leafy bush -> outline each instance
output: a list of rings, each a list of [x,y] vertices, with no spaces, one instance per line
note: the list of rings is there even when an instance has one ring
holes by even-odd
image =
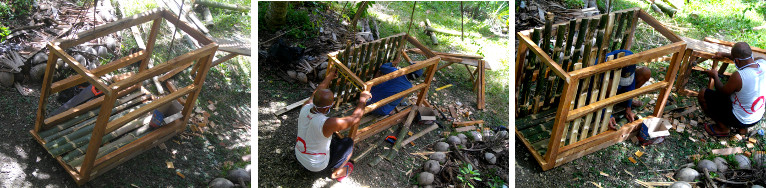
[[[0,43],[4,42],[6,40],[6,36],[10,35],[10,29],[6,28],[8,27],[0,26]]]
[[[20,16],[24,16],[28,14],[32,11],[33,3],[34,5],[34,0],[0,0],[0,19],[13,19]]]

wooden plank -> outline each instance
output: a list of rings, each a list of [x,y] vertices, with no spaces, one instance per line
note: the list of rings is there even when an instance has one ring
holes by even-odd
[[[411,109],[409,107],[405,109],[384,119],[362,129],[359,129],[355,138],[354,139],[355,142],[359,142],[379,132],[387,129],[394,125],[402,122]]]
[[[111,62],[105,65],[102,65],[90,71],[95,76],[99,77],[116,70],[122,67],[132,64],[148,57],[148,54],[143,50]],[[55,82],[51,87],[51,93],[56,93],[75,86],[87,81],[83,75],[76,74],[69,77],[65,79]],[[52,63],[55,64],[55,62]]]
[[[106,132],[111,132],[125,124],[161,106],[169,103],[198,89],[195,85],[189,85],[189,86],[182,88],[177,91],[173,92],[168,95],[161,97],[158,99],[154,100],[150,103],[127,114],[111,122],[108,122],[108,125],[106,125]]]
[[[433,80],[433,78],[437,69],[438,64],[438,60],[426,69],[426,76],[423,84],[426,84],[426,88],[425,86],[418,95],[417,101],[416,104],[419,105],[427,105],[428,103],[426,100],[428,96],[428,92],[430,87]]]
[[[638,17],[657,31],[661,34],[666,38],[672,42],[676,42],[683,41],[681,38],[674,33],[668,29],[661,23],[653,17],[645,12],[641,11],[638,12]]]
[[[472,125],[479,124],[484,124],[484,121],[482,120],[477,120],[473,121],[468,121],[456,122],[452,122],[452,126],[455,127],[459,127]]]
[[[369,81],[365,82],[365,85],[370,86],[374,86],[387,81],[398,77],[403,76],[409,73],[419,70],[428,66],[433,65],[439,62],[440,58],[437,56],[416,63],[416,64],[411,65],[398,70],[379,77],[373,79]]]
[[[568,146],[562,149],[560,153],[556,155],[558,157],[550,163],[548,167],[544,167],[543,170],[548,170],[584,156],[628,139],[635,134],[635,129],[639,124],[641,122],[635,121],[635,123],[630,123],[624,126],[617,131],[613,130],[590,138],[584,141],[579,142],[574,145]]]
[[[416,39],[409,35],[406,35],[406,38],[409,43],[415,46],[426,54],[426,57],[431,58],[436,56],[436,54],[418,41]]]
[[[71,66],[75,71],[81,75],[84,75],[84,78],[92,85],[98,89],[106,94],[111,94],[112,90],[107,88],[105,83],[102,82],[98,77],[93,74],[78,62],[73,57],[69,55],[60,48],[52,43],[48,42],[48,47],[52,53],[56,54],[60,58],[65,62]]]
[[[517,130],[515,130],[516,134],[516,137],[523,142],[524,146],[529,150],[533,157],[543,168],[548,165],[546,161],[540,153],[536,152],[535,147],[534,149],[533,144],[528,141],[528,139],[523,136],[523,134]],[[547,153],[544,155],[547,155],[548,151]],[[550,141],[549,144],[550,146]]]
[[[51,91],[51,83],[54,76],[53,74],[55,70],[55,65],[58,58],[54,53],[48,53],[48,60],[46,66],[46,70],[43,77],[41,89],[40,94],[40,98],[38,102],[38,106],[36,115],[33,135],[37,135],[37,133],[41,131],[44,125],[44,120],[47,115],[47,100],[50,95]]]
[[[574,98],[575,92],[578,85],[576,81],[571,83],[565,83],[563,89],[562,94],[562,98],[557,109],[555,121],[551,137],[552,142],[549,142],[548,150],[544,157],[544,161],[553,161],[553,160],[558,152],[559,147],[563,145],[563,141],[562,140],[567,120],[564,118],[568,113],[571,102]],[[553,163],[547,162],[549,163],[541,164],[544,169],[548,169],[552,168]]]
[[[94,129],[93,129],[89,143],[89,145],[86,150],[82,166],[79,172],[83,179],[90,179],[91,174],[98,151],[102,143],[102,138],[105,133],[104,131],[111,115],[111,111],[117,98],[116,92],[115,94],[106,94],[105,97],[104,104],[103,102],[99,111],[99,115],[96,120]]]
[[[413,135],[402,141],[402,145],[405,146],[416,139],[417,139],[434,130],[438,128],[438,124],[434,124],[421,131],[417,133],[416,133]]]
[[[98,97],[90,100],[72,108],[48,118],[44,119],[43,129],[46,129],[53,125],[61,123],[74,117],[84,113],[90,110],[100,106],[105,98],[103,95]],[[117,92],[118,98],[127,95],[140,88],[140,87],[133,86],[133,87],[127,89],[119,92]]]
[[[663,56],[670,53],[685,49],[685,45],[682,41],[681,43],[674,43],[663,46],[638,53],[629,56],[625,58],[620,58],[613,60],[609,63],[604,63],[600,64],[590,67],[584,68],[580,70],[570,72],[570,74],[573,79],[577,79],[582,78],[607,71],[616,69],[646,61],[655,58]]]
[[[710,37],[706,37],[705,36],[704,41],[717,44],[724,45],[730,47],[732,47],[735,43],[733,42],[720,40]],[[752,51],[762,53],[766,53],[766,49],[758,48],[759,47],[750,46],[750,47]]]
[[[670,84],[666,81],[662,81],[653,84],[630,91],[611,97],[605,99],[588,105],[587,106],[579,107],[572,111],[568,115],[566,119],[570,121],[595,111],[600,110],[606,106],[619,103],[635,97],[641,95],[649,93],[660,89],[668,86]]]
[[[672,89],[672,83],[675,81],[679,67],[681,63],[681,59],[684,55],[684,51],[686,44],[682,41],[680,42],[676,42],[682,44],[683,48],[676,50],[672,57],[671,63],[670,64],[670,68],[667,73],[664,80],[669,84],[660,91],[659,99],[655,105],[654,116],[658,117],[662,117],[662,114],[668,98]]]
[[[406,96],[416,91],[418,91],[428,86],[424,83],[421,83],[411,88],[393,95],[374,103],[366,106],[364,110],[364,114],[366,114],[376,109],[393,101]]]
[[[161,15],[164,19],[183,31],[202,45],[204,46],[209,44],[214,43],[212,40],[197,30],[192,28],[189,24],[185,22],[180,20],[172,13],[168,11],[163,11]]]
[[[529,47],[530,50],[538,56],[542,58],[542,62],[553,70],[554,73],[563,79],[566,83],[570,83],[572,79],[569,74],[565,71],[557,64],[546,54],[544,53],[540,47],[539,47],[533,42],[528,38],[522,35],[518,34],[517,35],[517,36],[520,40],[522,42]]]
[[[52,42],[54,44],[58,46],[63,49],[66,49],[106,35],[112,33],[143,23],[153,20],[161,16],[165,10],[159,8],[155,8],[155,9],[113,22],[94,27],[93,29],[79,33],[73,38],[65,38],[56,40]]]
[[[117,82],[109,86],[112,89],[117,90],[121,90],[131,85],[136,83],[166,72],[172,68],[194,60],[197,60],[207,55],[211,55],[216,51],[217,45],[213,44],[210,44],[177,57],[170,60],[145,71],[137,74],[128,79]]]

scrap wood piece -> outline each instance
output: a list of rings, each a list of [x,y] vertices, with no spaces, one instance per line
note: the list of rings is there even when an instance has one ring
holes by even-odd
[[[421,131],[402,141],[403,145],[406,145],[407,143],[411,143],[415,140],[434,130],[438,128],[438,124],[434,124],[429,127]]]
[[[636,179],[635,182],[640,185],[642,185],[646,187],[663,186],[669,186],[676,182],[646,182]],[[696,182],[686,182],[694,186],[698,183]]]
[[[714,149],[710,151],[714,154],[721,155],[729,155],[733,154],[742,153],[743,151],[741,147],[732,147],[730,148]]]
[[[475,127],[477,126],[466,126],[464,127],[460,127],[455,129],[456,132],[464,132],[478,129]]]
[[[456,106],[449,106],[449,110],[450,114],[453,119],[459,117],[456,112],[457,111],[455,107]]]
[[[301,100],[293,103],[287,106],[280,109],[273,114],[277,115],[277,116],[296,108],[304,104],[310,97],[308,97],[306,98]]]
[[[453,124],[453,127],[460,127],[472,125],[479,124],[483,125],[484,123],[484,121],[482,120],[476,120],[474,121],[469,121],[455,122],[451,123]]]
[[[732,46],[736,43],[733,42],[721,40],[709,37],[706,37],[705,36],[704,41],[714,43],[723,45],[728,46]],[[751,50],[756,52],[765,53],[766,53],[766,49],[758,48],[759,47],[750,46]]]

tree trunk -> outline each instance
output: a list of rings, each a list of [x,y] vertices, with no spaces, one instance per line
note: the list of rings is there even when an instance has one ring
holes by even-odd
[[[268,23],[269,27],[274,28],[284,25],[286,22],[286,15],[288,6],[288,2],[284,1],[273,1],[275,2],[271,2],[271,4],[269,12],[267,17],[268,19]]]

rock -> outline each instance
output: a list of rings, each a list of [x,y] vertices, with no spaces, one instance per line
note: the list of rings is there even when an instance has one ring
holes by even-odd
[[[676,173],[674,176],[675,179],[679,181],[692,182],[700,175],[696,170],[692,169],[687,167],[688,168],[684,168],[676,172]]]
[[[751,169],[751,162],[749,158],[741,154],[738,154],[734,157],[737,164],[738,169]]]
[[[684,181],[678,181],[676,182],[671,185],[670,184],[670,188],[692,188],[692,186],[688,183]]]
[[[434,176],[432,173],[426,172],[421,172],[418,176],[418,185],[424,186],[426,185],[430,185],[432,184],[434,180]]]
[[[449,144],[448,144],[445,142],[437,142],[434,147],[435,151],[441,152],[445,152],[449,150]]]
[[[15,81],[14,76],[12,73],[6,72],[0,72],[0,86],[7,87],[12,87]]]
[[[441,164],[443,164],[447,161],[445,153],[441,152],[435,152],[429,156],[429,159],[437,161]]]
[[[720,157],[716,157],[713,161],[715,164],[718,171],[719,172],[724,172],[728,170],[728,162],[726,162],[726,160]]]
[[[750,188],[765,188],[762,186],[758,185],[754,185]]]
[[[225,178],[233,182],[239,182],[240,179],[245,182],[249,182],[250,180],[250,173],[243,169],[239,168],[229,171],[229,175]]]
[[[37,81],[42,80],[44,75],[47,64],[37,64],[30,69],[30,74],[29,74],[31,79]]]
[[[110,37],[106,37],[104,41],[106,41],[103,43],[105,43],[107,48],[111,51],[115,51],[115,50],[117,46],[117,42],[114,38]]]
[[[494,136],[492,131],[490,130],[484,130],[483,133],[483,138],[485,138],[489,141],[490,138],[491,140]]]
[[[458,145],[462,143],[462,141],[459,137],[455,136],[449,136],[447,140],[449,144],[455,146],[453,145]]]
[[[495,140],[499,140],[501,139],[503,140],[508,139],[508,132],[504,130],[503,131],[499,131],[495,136]]]
[[[472,131],[470,132],[474,141],[483,141],[483,139],[482,134],[481,134],[477,131]]]
[[[467,144],[468,142],[467,136],[464,134],[459,134],[457,135],[460,139],[462,144]]]
[[[703,168],[704,169],[706,169],[710,172],[717,172],[717,168],[716,163],[715,163],[712,161],[705,159],[707,160],[702,160],[698,162],[697,166],[697,170],[704,172]]]
[[[87,63],[87,59],[83,56],[79,54],[75,54],[74,56],[73,54],[73,57],[78,63],[82,65],[86,65]]]
[[[301,81],[303,83],[307,83],[308,81],[308,79],[305,73],[301,72],[298,72],[296,78],[297,76],[297,80]]]
[[[48,55],[47,55],[44,53],[38,53],[34,55],[31,61],[31,64],[34,65],[40,64],[42,63],[46,63],[48,59]]]
[[[209,183],[209,187],[212,188],[229,188],[234,187],[234,184],[230,181],[228,179],[222,178],[216,178]]]
[[[441,168],[439,162],[435,160],[429,160],[425,162],[423,166],[424,170],[424,171],[429,172],[433,174],[437,174],[440,170]]]
[[[753,156],[753,160],[756,166],[756,167],[761,168],[766,168],[766,153],[758,152],[756,152]]]
[[[64,63],[62,59],[58,58],[60,59],[57,59],[56,64],[56,68],[57,70],[60,69],[67,67],[68,67],[68,64]]]
[[[107,48],[103,46],[96,46],[95,49],[97,51],[97,55],[102,58],[107,58],[109,55],[110,54]]]
[[[290,78],[298,80],[297,79],[297,74],[296,72],[292,70],[288,70],[287,73],[287,74]]]
[[[328,67],[328,63],[325,61],[321,63],[318,67],[318,69],[326,69]]]
[[[319,71],[318,74],[319,79],[324,79],[324,78],[326,75],[326,69]]]
[[[91,47],[86,46],[84,47],[83,48],[83,52],[94,55],[97,55],[98,54],[96,50],[95,49]]]
[[[433,186],[431,185],[425,185],[427,186],[423,186],[423,188],[433,188]]]
[[[488,153],[490,152],[484,154],[485,161],[486,160],[491,164],[496,164],[497,159],[493,153]]]

